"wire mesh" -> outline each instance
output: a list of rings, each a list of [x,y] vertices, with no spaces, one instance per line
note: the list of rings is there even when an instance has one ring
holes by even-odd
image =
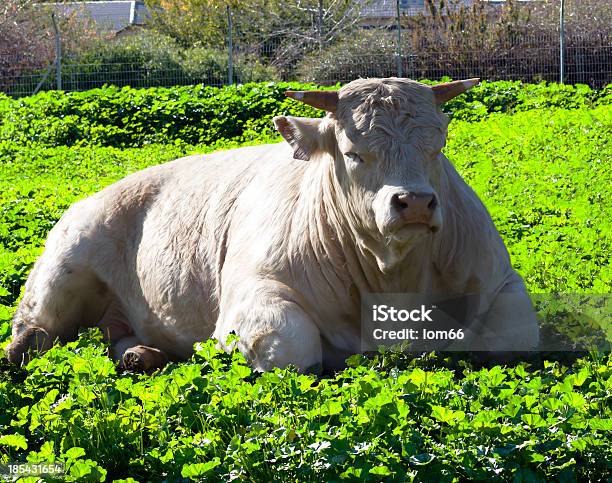
[[[416,39],[407,20],[426,11],[424,0],[403,0],[399,2],[401,32],[401,59],[397,54],[397,0],[370,0],[355,9],[357,16],[347,31],[332,42],[321,40],[321,31],[332,27],[318,24],[316,14],[312,14],[312,28],[302,36],[307,39],[299,45],[286,41],[280,36],[269,35],[258,37],[257,32],[234,39],[231,53],[234,82],[291,80],[308,81],[323,84],[345,83],[359,77],[382,77],[398,75],[398,65],[403,76],[420,79],[480,77],[489,80],[558,81],[560,73],[559,36],[554,29],[541,33],[526,30],[476,47],[472,41],[448,43]],[[138,88],[198,84],[217,86],[227,84],[230,52],[226,43],[215,46],[197,58],[190,58],[191,53],[167,52],[149,58],[137,55],[130,59],[115,55],[111,63],[108,56],[89,51],[84,55],[82,49],[69,47],[79,45],[80,40],[74,32],[62,32],[63,56],[61,66],[61,84],[64,91],[82,91],[106,85],[129,86]],[[571,9],[566,20],[564,75],[565,83],[581,83],[600,88],[612,81],[612,45],[610,28],[587,32],[571,27],[580,19]],[[57,85],[54,63],[53,34],[41,33],[41,48],[8,53],[0,47],[0,91],[13,96],[31,95],[36,89],[45,90],[55,89]],[[124,1],[106,18],[101,12],[87,14],[95,25],[97,35],[106,36],[108,44],[126,42],[148,33],[144,26],[148,18],[141,2]],[[249,33],[247,28],[234,18],[234,30]],[[456,0],[455,8],[470,4],[470,0]],[[594,11],[590,15],[597,17],[602,12]],[[601,2],[601,9],[607,8],[605,2]],[[489,21],[496,21],[494,14]]]

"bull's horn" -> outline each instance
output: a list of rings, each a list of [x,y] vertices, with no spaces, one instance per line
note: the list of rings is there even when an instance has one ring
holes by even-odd
[[[338,102],[338,91],[286,91],[285,95],[293,99],[323,110],[330,112],[335,112]]]
[[[460,80],[436,85],[432,87],[437,104],[440,105],[463,93],[480,82],[479,77],[466,80]]]

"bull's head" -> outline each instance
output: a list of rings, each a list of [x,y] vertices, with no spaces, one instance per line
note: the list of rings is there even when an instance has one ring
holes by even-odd
[[[280,116],[274,119],[277,129],[293,148],[295,159],[308,160],[318,155],[330,154],[334,161],[334,175],[339,193],[338,205],[356,236],[360,248],[373,254],[381,270],[385,272],[396,266],[418,241],[439,231],[443,224],[444,202],[440,197],[444,158],[439,155],[445,144],[448,119],[439,106],[478,83],[478,79],[451,82],[432,87],[406,79],[388,78],[384,79],[359,79],[348,84],[339,91],[287,91],[286,96],[329,112],[323,120]]]

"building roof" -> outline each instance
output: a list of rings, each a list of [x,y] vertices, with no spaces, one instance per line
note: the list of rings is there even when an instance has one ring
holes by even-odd
[[[114,0],[112,1],[96,1],[80,2],[58,3],[53,5],[54,9],[68,15],[75,13],[80,16],[91,18],[99,30],[105,32],[118,32],[130,26],[139,25],[144,25],[150,17],[147,8],[142,0]]]
[[[370,18],[384,18],[395,17],[397,12],[396,0],[366,0],[361,2],[365,4],[360,13],[361,17]],[[400,12],[403,14],[414,15],[424,10],[424,0],[400,0]]]
[[[397,7],[396,0],[361,0],[365,4],[361,11],[361,16],[368,18],[386,18],[395,17],[397,14]],[[400,14],[410,16],[425,12],[425,0],[399,0]],[[460,4],[468,5],[472,3],[472,0],[461,0]]]
[[[360,0],[364,5],[360,13],[361,17],[372,19],[385,19],[397,16],[397,7],[396,0]],[[399,0],[400,14],[412,16],[421,13],[426,13],[425,0]],[[481,0],[492,5],[503,5],[506,0]],[[474,3],[475,0],[459,0],[456,6],[463,5],[468,6]],[[518,0],[520,3],[532,1],[534,0]]]

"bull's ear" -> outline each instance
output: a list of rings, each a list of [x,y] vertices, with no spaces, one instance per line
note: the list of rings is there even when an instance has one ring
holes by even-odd
[[[286,141],[290,144],[294,151],[294,158],[308,161],[316,153],[325,150],[328,135],[324,125],[324,119],[319,119],[284,116],[278,116],[273,119],[274,124],[276,128]]]

